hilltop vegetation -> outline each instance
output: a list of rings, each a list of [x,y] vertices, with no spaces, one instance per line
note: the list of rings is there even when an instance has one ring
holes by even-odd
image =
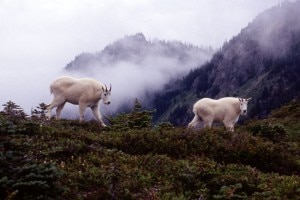
[[[12,102],[8,102],[0,115],[0,199],[156,199],[299,199],[300,193],[300,135],[299,130],[300,102],[293,103],[273,112],[268,119],[261,121],[248,121],[245,125],[236,127],[236,133],[226,132],[224,128],[215,128],[211,130],[191,130],[180,127],[175,127],[168,123],[152,126],[151,121],[153,111],[144,111],[137,100],[131,113],[124,113],[112,118],[107,118],[111,125],[107,128],[102,128],[94,121],[86,122],[81,124],[77,121],[61,120],[44,121],[44,114],[45,108],[42,104],[34,110],[34,117],[27,117],[21,108]]]

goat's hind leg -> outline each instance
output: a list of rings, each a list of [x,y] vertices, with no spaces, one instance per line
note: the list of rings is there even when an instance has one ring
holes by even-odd
[[[56,119],[59,119],[60,116],[57,115],[60,115],[62,109],[65,103],[65,98],[61,97],[55,97],[52,102],[48,107],[47,118],[48,119],[50,120],[51,118],[51,110],[56,107],[57,107],[56,113],[57,113]]]
[[[56,118],[57,120],[60,119],[61,112],[66,102],[63,103],[57,106],[56,113]]]
[[[198,115],[195,115],[192,121],[188,124],[188,128],[192,128],[197,126],[200,122],[200,119]]]
[[[204,125],[204,129],[205,128],[211,129],[213,123],[213,119],[209,118],[203,118]]]
[[[47,104],[47,110],[46,119],[49,120],[51,119],[51,113],[52,107],[50,103],[48,106]]]

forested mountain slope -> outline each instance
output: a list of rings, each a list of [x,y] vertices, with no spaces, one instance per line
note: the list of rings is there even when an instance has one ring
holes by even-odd
[[[209,62],[193,70],[181,80],[169,83],[162,94],[157,94],[154,105],[157,110],[156,120],[165,121],[170,121],[175,124],[187,124],[192,118],[192,106],[195,101],[200,98],[205,97],[217,98],[225,96],[230,96],[253,97],[249,107],[249,117],[264,117],[273,109],[278,107],[287,102],[294,100],[299,100],[300,70],[300,2],[298,1],[293,3],[287,2],[267,10],[259,15],[245,28],[236,36],[224,44],[222,48],[217,52]]]

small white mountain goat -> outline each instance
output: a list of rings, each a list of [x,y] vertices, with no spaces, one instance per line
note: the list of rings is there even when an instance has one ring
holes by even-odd
[[[89,78],[84,78],[78,79],[70,77],[60,77],[51,84],[50,90],[54,97],[52,103],[48,105],[48,109],[47,118],[50,119],[51,117],[51,110],[57,106],[56,113],[56,119],[59,119],[62,110],[66,102],[77,105],[79,105],[79,109],[80,119],[81,123],[84,118],[84,114],[87,107],[91,108],[95,117],[100,123],[102,126],[106,126],[102,120],[99,109],[99,102],[102,98],[103,104],[110,104],[111,86],[108,90],[107,86],[93,79]]]
[[[247,115],[247,109],[248,101],[252,98],[245,99],[233,97],[225,97],[220,99],[216,100],[208,98],[201,99],[195,103],[193,107],[193,111],[195,115],[193,119],[189,124],[188,127],[195,127],[200,121],[201,118],[204,123],[204,127],[211,127],[213,122],[222,122],[229,131],[234,131],[234,125],[238,120],[240,115]]]

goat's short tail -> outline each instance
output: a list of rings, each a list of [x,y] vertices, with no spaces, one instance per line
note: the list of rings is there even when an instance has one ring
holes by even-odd
[[[51,85],[50,88],[50,94],[53,94],[53,89]]]

